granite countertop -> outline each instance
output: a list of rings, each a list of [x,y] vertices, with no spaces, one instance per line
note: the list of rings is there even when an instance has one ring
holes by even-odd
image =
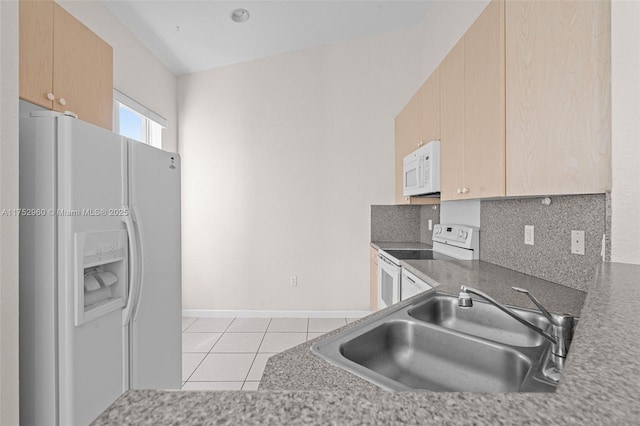
[[[640,266],[608,263],[601,264],[587,294],[574,290],[479,261],[408,261],[403,264],[422,278],[439,286],[438,291],[457,292],[460,282],[470,284],[509,304],[531,307],[526,297],[510,290],[511,284],[528,288],[552,311],[568,311],[580,317],[563,376],[556,393],[500,393],[388,392],[345,372],[310,354],[308,342],[270,358],[258,392],[170,391],[135,390],[125,393],[95,421],[95,425],[152,424],[450,424],[638,424],[640,419],[640,330],[636,324],[640,321]]]

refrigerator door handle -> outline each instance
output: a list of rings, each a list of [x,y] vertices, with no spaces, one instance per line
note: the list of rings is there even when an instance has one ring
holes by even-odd
[[[136,293],[136,289],[138,258],[137,240],[132,219],[130,215],[133,211],[127,206],[123,207],[129,212],[129,215],[124,216],[122,220],[125,223],[128,235],[130,267],[129,271],[128,290],[128,294],[126,304],[123,313],[123,326],[126,326],[130,322],[134,301],[134,297]]]
[[[136,302],[133,308],[133,320],[136,321],[138,316],[140,300],[142,293],[144,284],[145,266],[144,257],[145,259],[144,252],[145,254],[143,235],[143,229],[142,217],[137,206],[132,206],[133,211],[136,224],[137,234],[137,240],[139,247],[140,252],[139,263],[139,278],[137,288]]]

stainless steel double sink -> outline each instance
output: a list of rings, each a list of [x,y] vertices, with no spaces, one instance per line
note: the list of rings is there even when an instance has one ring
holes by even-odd
[[[328,337],[312,345],[311,351],[333,364],[388,390],[415,390],[481,392],[554,392],[557,384],[543,376],[542,371],[545,358],[549,356],[550,343],[538,333],[523,325],[490,304],[477,300],[471,309],[458,307],[458,297],[432,290],[412,303],[393,309],[380,316]],[[543,330],[549,326],[548,320],[538,312],[511,307],[509,308]]]

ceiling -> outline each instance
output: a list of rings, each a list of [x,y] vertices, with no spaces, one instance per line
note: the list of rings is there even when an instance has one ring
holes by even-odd
[[[397,30],[419,24],[427,14],[431,1],[420,0],[404,1],[321,1],[301,0],[279,1],[222,1],[202,0],[198,1],[176,0],[167,1],[151,0],[101,0],[104,6],[176,74],[180,75],[308,48],[331,44],[368,35]],[[231,12],[237,8],[246,8],[250,14],[250,19],[242,24],[231,21]]]

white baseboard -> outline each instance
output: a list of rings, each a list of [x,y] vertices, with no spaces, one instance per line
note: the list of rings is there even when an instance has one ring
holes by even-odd
[[[183,317],[220,318],[229,318],[233,317],[246,318],[360,318],[369,315],[373,311],[306,311],[300,310],[292,311],[258,310],[210,310],[184,309],[182,312]]]

